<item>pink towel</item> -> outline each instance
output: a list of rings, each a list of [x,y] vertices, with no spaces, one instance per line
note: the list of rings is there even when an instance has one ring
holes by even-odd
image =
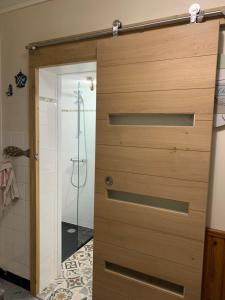
[[[0,204],[0,216],[1,214],[5,208],[7,206],[14,200],[18,199],[19,197],[18,188],[12,163],[12,162],[8,160],[3,162],[2,163],[0,167],[0,188],[2,195],[1,193]]]

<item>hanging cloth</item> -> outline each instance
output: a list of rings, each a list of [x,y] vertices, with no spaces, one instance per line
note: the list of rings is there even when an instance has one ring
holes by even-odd
[[[17,184],[15,174],[12,163],[10,160],[5,160],[7,161],[3,161],[0,167],[0,193],[1,191],[0,200],[0,215],[1,215],[6,207],[13,201],[20,198],[19,197],[18,187]]]

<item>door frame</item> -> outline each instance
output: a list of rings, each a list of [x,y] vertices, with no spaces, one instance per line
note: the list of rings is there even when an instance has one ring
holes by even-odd
[[[33,50],[29,50],[29,76],[30,80],[29,97],[29,115],[30,155],[30,197],[31,201],[30,212],[30,243],[31,247],[30,270],[30,282],[31,286],[30,289],[33,296],[37,296],[39,291],[40,283],[40,211],[39,207],[40,203],[39,194],[39,162],[38,158],[39,148],[39,69],[45,67],[50,67],[54,66],[86,62],[97,61],[97,40],[92,40],[83,42],[65,43],[60,45],[50,46],[43,48]]]

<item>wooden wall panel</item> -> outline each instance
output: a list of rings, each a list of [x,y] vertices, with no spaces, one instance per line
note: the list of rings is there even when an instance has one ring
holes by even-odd
[[[204,270],[203,293],[202,300],[224,300],[225,298],[225,239],[225,232],[220,231],[211,229],[208,229],[206,235],[205,253]]]

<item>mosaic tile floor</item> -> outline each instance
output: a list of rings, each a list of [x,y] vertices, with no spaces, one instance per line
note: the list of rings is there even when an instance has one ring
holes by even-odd
[[[92,288],[93,254],[93,240],[89,242],[74,254],[65,261],[62,265],[62,270],[60,278],[56,279],[53,283],[43,290],[39,297],[44,300],[92,300]]]

